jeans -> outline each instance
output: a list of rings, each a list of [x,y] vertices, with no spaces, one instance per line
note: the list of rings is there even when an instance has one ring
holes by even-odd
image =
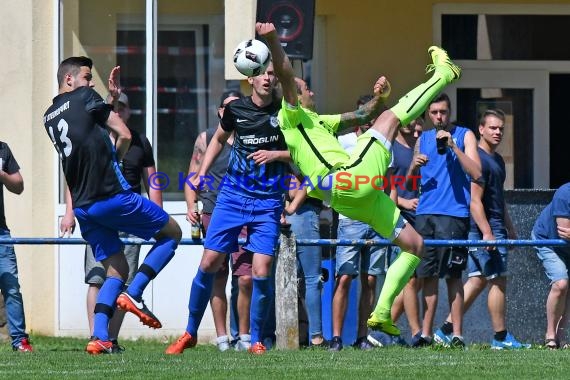
[[[309,333],[310,337],[322,335],[322,308],[321,301],[322,279],[322,256],[321,247],[315,246],[297,246],[297,256],[298,278],[304,278],[305,284],[305,301],[309,322]],[[320,239],[319,218],[320,208],[310,204],[303,204],[295,214],[287,217],[287,222],[291,224],[291,229],[297,239]]]
[[[0,288],[5,300],[5,307],[8,325],[8,330],[12,340],[12,346],[15,347],[20,343],[22,339],[27,338],[24,313],[23,300],[18,279],[18,272],[16,255],[12,244],[0,244]],[[9,231],[0,229],[0,238],[11,238]]]
[[[336,250],[336,272],[337,276],[344,275],[356,276],[363,273],[375,276],[384,275],[386,272],[386,247],[378,246],[367,246],[363,247],[357,246],[338,246]],[[344,218],[339,220],[338,231],[338,239],[371,239],[376,240],[383,238],[367,224],[357,220]]]

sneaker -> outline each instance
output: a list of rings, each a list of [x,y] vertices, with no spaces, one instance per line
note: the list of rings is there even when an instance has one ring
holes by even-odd
[[[33,348],[29,342],[28,338],[23,338],[14,346],[13,347],[13,351],[22,352],[33,352]]]
[[[113,354],[120,354],[124,352],[125,350],[125,348],[123,346],[119,345],[117,340],[116,339],[112,339],[114,340],[111,340],[112,345],[112,349],[111,349]]]
[[[399,346],[406,347],[410,347],[405,339],[405,338],[400,335],[399,336],[395,336],[393,339],[394,344]]]
[[[157,318],[146,306],[142,300],[138,302],[125,292],[122,292],[119,296],[117,300],[117,306],[122,310],[135,314],[144,325],[157,329],[162,327],[161,322]]]
[[[413,336],[412,335],[411,343],[411,347],[414,348],[418,348],[431,346],[433,342],[431,338],[432,337],[422,336],[421,331]]]
[[[229,337],[227,336],[220,336],[216,338],[216,345],[218,349],[220,352],[224,352],[230,349],[230,344]]]
[[[433,64],[428,65],[426,69],[426,73],[433,71],[440,73],[447,82],[450,83],[460,78],[461,74],[461,68],[453,63],[449,57],[446,51],[436,46],[431,46],[428,50],[428,52],[431,56]]]
[[[367,351],[373,349],[375,346],[368,340],[366,336],[365,336],[358,338],[354,344],[352,346],[356,349]]]
[[[464,340],[462,336],[453,336],[451,340],[450,347],[452,348],[465,349],[465,345]]]
[[[369,335],[367,337],[367,341],[371,343],[373,346],[378,347],[385,347],[390,346],[395,344],[394,338],[396,337],[381,331],[370,331]]]
[[[104,354],[111,354],[112,352],[113,343],[110,341],[103,341],[96,337],[91,337],[91,339],[88,343],[85,350],[89,354],[93,355]]]
[[[371,330],[381,331],[393,336],[399,336],[400,332],[399,328],[394,324],[391,318],[383,319],[379,318],[376,314],[372,313],[367,321],[367,325]]]
[[[257,342],[252,345],[251,346],[248,351],[253,354],[257,355],[261,355],[265,353],[266,352],[266,348],[261,342]]]
[[[438,345],[445,346],[443,347],[448,347],[451,345],[452,339],[451,335],[445,335],[441,329],[437,329],[434,334],[433,337],[433,341]]]
[[[184,334],[168,347],[165,352],[167,354],[182,354],[185,349],[194,347],[197,343],[197,339],[191,335],[185,330]]]
[[[334,351],[332,352],[341,351],[343,348],[342,338],[339,336],[334,336],[330,342],[329,349],[329,351]]]
[[[241,334],[235,346],[235,351],[248,351],[251,347],[251,336],[248,334]]]
[[[501,341],[494,339],[491,344],[491,349],[497,350],[508,349],[526,349],[532,346],[529,344],[524,344],[520,342],[511,334],[507,333],[505,340]]]

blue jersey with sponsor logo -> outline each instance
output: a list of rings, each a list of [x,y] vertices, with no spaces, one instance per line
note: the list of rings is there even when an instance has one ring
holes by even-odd
[[[231,102],[226,106],[221,123],[222,128],[227,132],[235,131],[235,135],[226,176],[220,190],[223,191],[225,187],[231,187],[232,191],[236,191],[256,197],[281,197],[285,188],[283,181],[287,172],[288,165],[280,160],[258,166],[248,155],[260,150],[278,151],[287,149],[283,135],[279,127],[277,116],[279,109],[279,103],[275,102],[265,107],[259,107],[253,103],[251,97],[244,97]]]

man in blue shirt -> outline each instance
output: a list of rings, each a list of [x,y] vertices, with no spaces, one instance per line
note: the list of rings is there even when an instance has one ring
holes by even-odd
[[[563,247],[536,247],[538,257],[542,262],[547,276],[551,282],[551,289],[547,299],[546,307],[547,317],[547,326],[545,338],[545,346],[551,349],[568,346],[565,334],[565,328],[567,324],[569,303],[568,299],[568,269],[570,265],[570,245]],[[565,183],[555,193],[552,200],[541,213],[535,223],[531,235],[532,239],[540,240],[561,238],[570,242],[570,183]]]
[[[478,181],[481,176],[481,168],[475,135],[469,129],[450,123],[451,107],[449,97],[443,92],[429,103],[427,114],[435,128],[424,131],[416,143],[414,158],[407,176],[408,188],[412,184],[411,179],[421,174],[419,202],[416,211],[416,229],[424,239],[466,239],[469,230],[470,180]],[[432,339],[445,346],[464,346],[462,335],[463,303],[463,286],[461,278],[467,262],[467,248],[427,247],[425,256],[416,271],[418,278],[423,281],[423,293],[426,306],[422,328],[422,336],[426,342],[430,342],[438,298],[438,286],[439,278],[446,278],[448,290],[448,296],[453,323],[447,331],[437,331]]]

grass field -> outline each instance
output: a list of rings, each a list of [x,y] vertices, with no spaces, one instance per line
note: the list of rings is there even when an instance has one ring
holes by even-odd
[[[349,380],[381,378],[406,378],[411,379],[450,378],[537,379],[565,379],[570,377],[570,350],[551,351],[539,348],[521,351],[491,351],[488,347],[470,346],[467,351],[434,348],[410,349],[397,347],[381,348],[366,352],[358,351],[349,347],[338,353],[332,353],[322,349],[310,349],[295,351],[270,351],[261,357],[242,352],[231,352],[219,353],[213,345],[201,345],[178,356],[169,356],[162,353],[166,346],[163,342],[147,340],[123,341],[126,350],[123,354],[91,356],[83,352],[87,340],[81,339],[32,336],[35,353],[25,354],[12,352],[8,343],[0,347],[0,378],[5,379],[182,379],[190,378],[215,379],[342,379]]]

